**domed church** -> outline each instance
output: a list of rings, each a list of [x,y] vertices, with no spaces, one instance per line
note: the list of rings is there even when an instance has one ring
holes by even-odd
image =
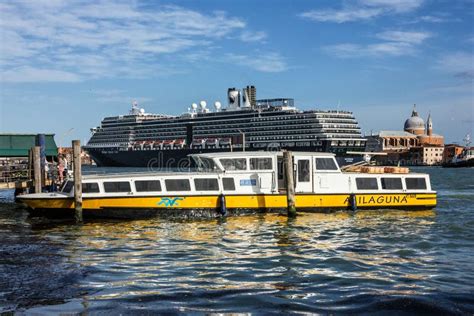
[[[422,118],[418,116],[418,112],[416,110],[416,106],[415,104],[412,112],[411,117],[406,120],[404,126],[404,131],[417,135],[423,135],[425,132],[425,124]],[[429,120],[431,119],[429,116]]]
[[[414,106],[411,115],[405,122],[403,131],[380,131],[379,134],[367,136],[367,151],[380,152],[388,153],[385,157],[385,162],[395,164],[420,165],[432,165],[441,163],[444,149],[444,137],[433,133],[433,124],[431,114],[428,115],[426,125],[423,119],[419,116],[415,104]]]

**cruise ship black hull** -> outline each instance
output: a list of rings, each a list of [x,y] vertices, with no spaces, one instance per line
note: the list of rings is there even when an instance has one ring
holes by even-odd
[[[182,149],[154,150],[130,150],[89,148],[87,151],[91,157],[99,167],[145,167],[153,169],[157,169],[180,168],[185,169],[192,166],[191,161],[188,155],[200,153],[221,152],[229,152],[230,148]],[[322,151],[331,152],[335,152],[337,156],[340,165],[345,165],[362,160],[362,155],[358,155],[354,156],[345,154],[348,151],[363,151],[363,148],[339,148],[336,150],[323,150],[319,147],[305,147],[293,147],[289,150],[295,151],[314,152]],[[259,149],[262,150],[281,150],[278,148],[271,148],[269,149]],[[242,151],[241,147],[233,150],[236,151]],[[247,149],[247,151],[255,151],[255,149]]]

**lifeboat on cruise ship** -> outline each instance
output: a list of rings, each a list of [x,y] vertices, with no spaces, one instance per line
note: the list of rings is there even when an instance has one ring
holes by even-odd
[[[143,150],[151,150],[153,145],[153,142],[151,141],[145,141],[143,145]]]
[[[175,141],[174,139],[172,140],[165,140],[163,143],[163,148],[165,149],[169,149],[173,148],[173,146]]]
[[[162,141],[161,141],[157,140],[159,141],[154,141],[153,144],[153,149],[161,149],[162,145]]]
[[[176,148],[180,148],[179,149],[183,148],[185,144],[185,140],[183,139],[177,139],[174,144],[175,149]]]
[[[205,139],[194,139],[191,145],[193,149],[194,148],[201,148],[203,147],[205,143]]]
[[[144,142],[142,141],[136,141],[133,145],[133,150],[142,150]]]
[[[205,143],[207,147],[214,148],[218,146],[219,142],[217,138],[208,138]]]
[[[228,138],[220,138],[219,141],[219,145],[222,147],[230,147],[231,145],[231,139],[230,137]]]

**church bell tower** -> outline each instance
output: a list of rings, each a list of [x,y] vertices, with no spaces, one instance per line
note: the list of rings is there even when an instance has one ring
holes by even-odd
[[[428,136],[432,136],[432,128],[433,130],[431,115],[430,113],[427,120],[427,134]]]

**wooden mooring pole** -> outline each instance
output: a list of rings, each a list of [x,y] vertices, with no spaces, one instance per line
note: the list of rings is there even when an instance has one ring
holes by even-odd
[[[33,178],[33,151],[34,151],[33,147],[29,150],[28,151],[28,172],[27,179],[30,180]]]
[[[73,165],[74,187],[75,214],[75,219],[77,223],[83,222],[82,205],[82,184],[81,161],[81,149],[80,140],[72,140],[73,154]]]
[[[284,159],[285,177],[286,181],[287,199],[287,214],[290,218],[296,216],[295,197],[295,192],[293,172],[293,159],[291,151],[285,151],[283,154]]]
[[[41,193],[42,189],[42,183],[41,168],[40,147],[36,146],[32,148],[32,152],[34,177],[34,183],[35,193]]]

